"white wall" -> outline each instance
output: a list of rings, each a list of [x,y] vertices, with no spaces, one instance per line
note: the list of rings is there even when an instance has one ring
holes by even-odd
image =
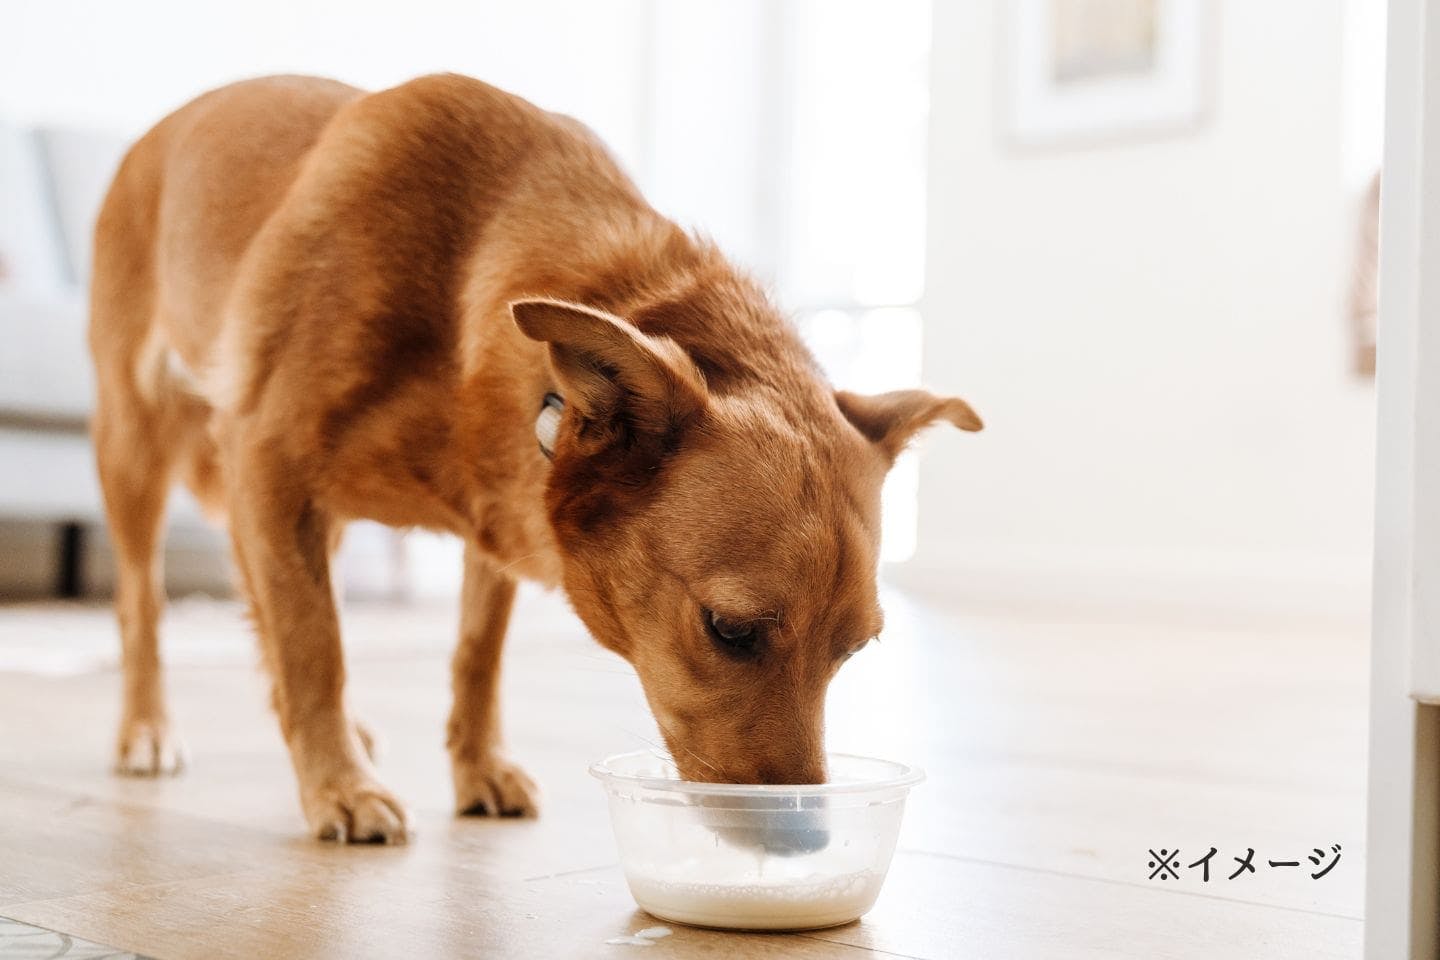
[[[1343,315],[1357,175],[1346,171],[1345,128],[1369,129],[1342,87],[1342,60],[1356,71],[1354,28],[1343,37],[1338,0],[1220,4],[1215,111],[1201,132],[1168,140],[1056,151],[1017,151],[999,141],[1000,0],[935,4],[924,379],[973,399],[991,426],[979,437],[934,434],[925,441],[919,555],[896,575],[975,594],[1145,598],[1351,612],[1363,607],[1369,550],[1372,401],[1369,387],[1349,379]],[[663,208],[713,229],[738,255],[765,271],[775,243],[751,202],[776,164],[758,152],[771,132],[746,128],[734,102],[764,98],[754,69],[768,15],[759,0],[682,16],[640,0],[376,4],[266,0],[231,9],[156,0],[120,4],[50,0],[11,6],[0,39],[0,116],[138,132],[196,92],[241,76],[278,71],[321,72],[374,88],[439,68],[476,74],[592,123],[652,189]],[[685,118],[719,115],[734,136],[697,138]],[[704,93],[709,89],[740,92],[718,104]],[[723,76],[726,62],[748,81]]]
[[[1219,4],[1215,108],[1203,130],[1169,139],[1062,150],[1017,150],[999,140],[1000,1],[935,5],[925,366],[927,383],[971,398],[989,425],[979,437],[929,436],[925,445],[918,560],[899,576],[964,593],[1177,602],[1199,608],[1266,607],[1293,613],[1363,615],[1370,550],[1374,412],[1371,386],[1350,378],[1344,318],[1355,190],[1342,177],[1341,17],[1339,3],[1296,0]]]
[[[424,73],[448,70],[471,74],[519,93],[547,107],[574,114],[598,129],[627,161],[636,163],[641,142],[646,0],[610,0],[595,4],[537,0],[523,2],[410,0],[404,3],[331,0],[264,0],[224,5],[166,0],[47,0],[6,5],[0,37],[0,115],[33,122],[70,123],[137,135],[170,110],[206,89],[243,77],[280,72],[320,73],[371,88],[388,86]]]

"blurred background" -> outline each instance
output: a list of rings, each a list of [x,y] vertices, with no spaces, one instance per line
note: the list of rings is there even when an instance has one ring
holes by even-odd
[[[472,74],[584,121],[603,135],[658,209],[707,233],[774,288],[839,386],[870,391],[919,384],[968,397],[989,424],[978,437],[936,431],[902,461],[886,490],[885,575],[899,585],[949,601],[1057,602],[1363,621],[1368,605],[1373,453],[1373,188],[1380,158],[1384,23],[1382,0],[970,0],[954,3],[794,0],[405,3],[255,2],[236,8],[146,0],[116,4],[53,0],[5,5],[0,57],[0,597],[104,594],[111,578],[85,424],[91,400],[84,308],[90,222],[124,144],[196,93],[245,76],[286,71],[323,74],[375,89],[441,69]],[[459,545],[444,538],[356,525],[347,540],[341,571],[351,596],[443,597],[459,588]],[[177,490],[167,562],[171,594],[226,592],[225,547]]]

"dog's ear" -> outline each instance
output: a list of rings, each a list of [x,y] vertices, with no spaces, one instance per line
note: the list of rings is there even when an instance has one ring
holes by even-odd
[[[962,430],[979,431],[983,426],[981,419],[965,401],[958,398],[938,397],[924,390],[910,389],[874,395],[864,395],[841,391],[836,391],[836,401],[843,415],[861,434],[874,443],[893,461],[919,430],[939,420],[946,420]]]
[[[610,424],[622,418],[639,431],[658,434],[671,430],[704,407],[706,392],[703,377],[685,351],[669,338],[646,335],[625,320],[596,309],[548,299],[514,301],[510,306],[516,324],[527,337],[547,344],[553,370],[568,405],[573,405],[587,421]]]

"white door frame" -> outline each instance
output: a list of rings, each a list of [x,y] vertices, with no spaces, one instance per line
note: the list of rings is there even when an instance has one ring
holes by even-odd
[[[1440,947],[1440,899],[1440,689],[1440,430],[1440,0],[1390,0],[1387,33],[1386,116],[1381,221],[1378,423],[1365,953],[1369,960],[1436,957]]]

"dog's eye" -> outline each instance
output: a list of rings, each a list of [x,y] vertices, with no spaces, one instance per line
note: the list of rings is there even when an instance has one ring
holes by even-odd
[[[755,625],[723,617],[709,609],[703,611],[706,628],[712,640],[726,653],[737,656],[752,656],[756,651],[759,638]]]

